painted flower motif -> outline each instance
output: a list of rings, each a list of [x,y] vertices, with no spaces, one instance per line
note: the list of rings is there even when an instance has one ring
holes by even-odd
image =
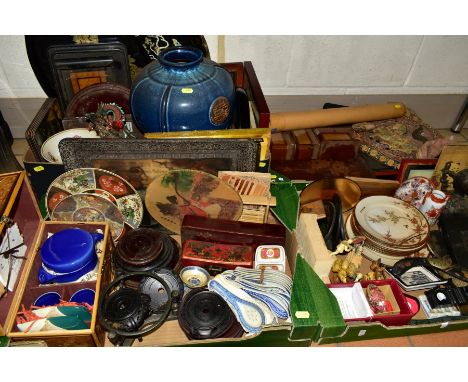
[[[439,210],[434,208],[429,209],[431,210],[426,211],[426,215],[430,218],[436,218],[438,216]]]

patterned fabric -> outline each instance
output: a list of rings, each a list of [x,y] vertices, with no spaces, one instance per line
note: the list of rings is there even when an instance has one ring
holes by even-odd
[[[353,138],[361,142],[360,146],[360,150],[365,153],[388,166],[398,169],[402,160],[408,158],[415,158],[417,151],[425,142],[439,138],[441,136],[427,124],[411,109],[407,109],[406,114],[400,118],[369,122],[365,122],[353,124]]]

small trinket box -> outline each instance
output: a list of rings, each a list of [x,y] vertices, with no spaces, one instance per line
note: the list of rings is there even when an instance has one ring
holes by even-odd
[[[262,245],[257,247],[255,255],[255,269],[273,269],[285,272],[285,262],[286,261],[285,250],[282,246],[278,245]]]

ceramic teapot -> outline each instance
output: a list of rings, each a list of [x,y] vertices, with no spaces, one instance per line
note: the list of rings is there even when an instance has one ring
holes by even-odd
[[[393,196],[406,202],[410,203],[414,206],[419,209],[423,203],[427,194],[433,191],[434,187],[432,182],[428,178],[418,176],[408,179],[402,183]]]

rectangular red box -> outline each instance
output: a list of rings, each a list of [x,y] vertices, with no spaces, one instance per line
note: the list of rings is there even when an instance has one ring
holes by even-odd
[[[234,221],[218,219],[214,219],[191,215],[187,215],[183,218],[181,233],[182,245],[188,240],[197,240],[217,243],[243,245],[251,246],[254,252],[259,245],[278,245],[285,246],[285,242],[286,230],[284,226],[279,224],[264,224]]]
[[[377,286],[389,285],[398,304],[400,311],[398,314],[378,314],[371,317],[352,319],[346,319],[345,322],[362,321],[374,322],[378,321],[387,326],[394,326],[407,325],[410,321],[413,315],[404,295],[396,280],[392,279],[388,279],[384,280],[361,281],[360,282],[364,290],[370,284],[374,284]],[[338,284],[327,284],[327,288],[341,288],[352,287],[355,283],[342,283]]]
[[[225,244],[213,243],[195,240],[187,240],[183,245],[181,263],[184,266],[200,266],[210,270],[210,268],[222,270],[229,269],[234,269],[237,267],[253,268],[253,256],[254,258],[252,247],[244,245]]]

